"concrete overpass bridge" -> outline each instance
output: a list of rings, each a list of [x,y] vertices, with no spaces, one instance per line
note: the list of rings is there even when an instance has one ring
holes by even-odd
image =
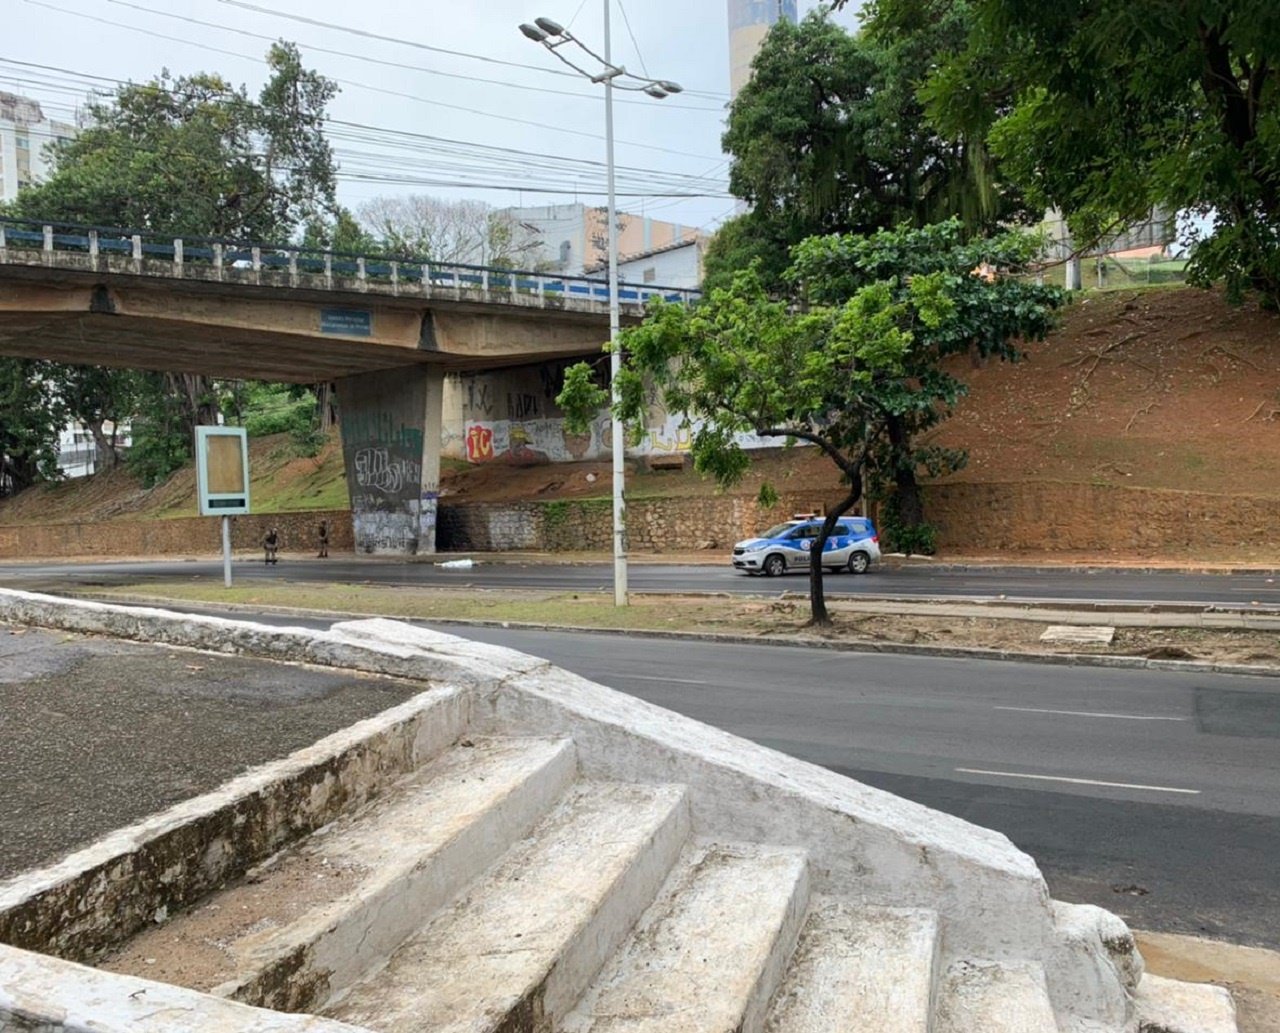
[[[395,257],[357,255],[215,239],[175,239],[138,231],[0,220],[0,355],[77,363],[301,383],[337,381],[346,466],[359,550],[374,552],[416,552],[433,550],[444,373],[505,367],[598,353],[608,334],[608,287],[595,279]],[[690,303],[698,292],[626,283],[620,287],[623,322],[637,322],[650,298]]]

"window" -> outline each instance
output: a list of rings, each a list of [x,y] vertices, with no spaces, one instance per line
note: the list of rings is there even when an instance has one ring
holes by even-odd
[[[15,144],[18,149],[29,150],[30,146],[29,137],[19,135],[15,137]]]
[[[656,279],[656,267],[650,266],[643,271],[643,283],[653,283]]]

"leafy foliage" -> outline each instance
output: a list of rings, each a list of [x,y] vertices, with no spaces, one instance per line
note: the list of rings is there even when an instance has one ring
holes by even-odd
[[[961,224],[955,220],[921,229],[898,228],[867,235],[833,235],[805,240],[793,252],[794,264],[790,274],[809,303],[836,305],[874,284],[885,284],[896,301],[910,297],[919,278],[928,277],[941,284],[950,302],[945,318],[918,328],[892,414],[887,419],[884,438],[875,447],[869,463],[878,487],[893,485],[897,518],[907,532],[925,523],[917,473],[941,476],[961,468],[966,457],[959,451],[918,444],[919,437],[948,417],[966,387],[943,363],[950,356],[969,354],[977,361],[993,358],[1014,362],[1020,341],[1042,339],[1052,325],[1053,313],[1066,298],[1060,290],[1010,276],[1038,255],[1043,243],[1034,235],[1012,230],[986,239],[966,240]]]
[[[59,429],[65,420],[65,410],[51,382],[41,374],[40,364],[29,360],[0,358],[0,494],[14,493],[33,484],[38,478],[51,479],[57,476],[56,460]]]
[[[91,124],[75,137],[55,146],[56,170],[47,181],[23,191],[9,207],[10,214],[21,217],[145,229],[182,236],[208,235],[266,240],[285,239],[308,218],[334,208],[334,163],[322,130],[325,106],[337,91],[334,83],[302,67],[297,46],[278,42],[268,52],[269,77],[256,102],[219,75],[205,73],[174,77],[165,72],[149,83],[122,85],[111,99],[89,105]]]
[[[167,384],[163,374],[142,374],[138,411],[131,424],[132,444],[126,459],[126,466],[147,488],[161,482],[191,459],[193,445],[184,401]]]
[[[971,0],[975,24],[966,47],[934,70],[922,93],[937,124],[947,131],[986,132],[1005,172],[1038,204],[1062,208],[1078,240],[1094,240],[1113,226],[1144,219],[1153,206],[1199,214],[1211,228],[1194,235],[1190,277],[1203,285],[1222,280],[1235,299],[1252,287],[1273,305],[1280,305],[1280,8],[1268,0],[1228,4],[1215,0],[1069,0],[1051,5],[1025,0]],[[909,8],[915,0],[880,0],[882,6]]]
[[[67,416],[83,425],[94,439],[96,459],[95,470],[104,471],[114,468],[120,459],[118,436],[120,428],[138,411],[144,376],[138,372],[90,366],[42,364],[42,375],[46,376],[64,407]]]
[[[1026,213],[1019,197],[1000,182],[981,136],[961,131],[942,135],[928,122],[916,88],[939,58],[962,47],[970,28],[969,4],[960,0],[934,0],[928,18],[919,18],[907,32],[867,31],[852,36],[817,10],[796,27],[782,20],[770,32],[753,64],[753,76],[733,103],[722,146],[733,155],[730,190],[753,207],[724,226],[706,259],[708,286],[727,285],[734,271],[759,258],[766,284],[778,286],[789,248],[806,237],[833,232],[867,233],[905,223],[918,227],[958,215],[969,232],[987,232]]]
[[[1010,232],[985,240],[965,240],[962,224],[955,220],[935,226],[808,238],[793,250],[786,295],[769,292],[756,265],[736,274],[728,287],[714,287],[696,308],[654,303],[645,322],[620,335],[626,361],[618,381],[618,414],[633,425],[642,423],[654,392],[668,412],[685,412],[691,430],[694,467],[728,486],[741,479],[751,462],[742,446],[744,434],[815,445],[833,462],[848,493],[827,515],[811,557],[810,598],[813,621],[828,622],[822,588],[821,550],[835,523],[862,496],[865,473],[892,484],[899,539],[915,551],[932,548],[932,531],[924,525],[916,475],[921,468],[937,475],[956,469],[964,457],[952,451],[917,444],[917,436],[946,418],[965,387],[943,364],[947,357],[963,353],[1014,359],[1019,339],[1043,336],[1063,295],[1059,290],[988,272],[989,267],[1008,272],[1038,253],[1041,244],[1034,236]],[[594,413],[604,397],[584,363],[570,371],[558,403],[579,426]]]
[[[840,515],[848,510],[862,493],[862,472],[869,448],[908,393],[903,382],[918,327],[940,324],[951,305],[940,276],[918,275],[897,298],[887,283],[870,283],[836,305],[816,304],[798,312],[789,299],[770,297],[755,266],[737,274],[729,288],[714,289],[703,305],[693,308],[656,302],[645,324],[625,331],[620,339],[628,358],[618,381],[618,414],[633,424],[642,424],[651,392],[657,391],[667,411],[686,413],[693,431],[691,449],[695,467],[728,486],[740,480],[751,462],[741,442],[744,433],[815,444],[833,461],[848,487],[844,501],[830,512],[813,551],[810,594],[813,621],[829,622],[822,589],[821,549]],[[586,420],[600,402],[600,389],[591,383],[584,364],[571,371],[558,401],[576,422]]]

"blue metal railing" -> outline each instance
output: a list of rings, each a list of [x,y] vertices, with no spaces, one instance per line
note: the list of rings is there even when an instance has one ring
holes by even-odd
[[[170,262],[175,276],[185,275],[187,267],[202,267],[219,278],[234,270],[229,277],[240,282],[244,270],[269,275],[271,284],[280,285],[285,274],[291,282],[308,276],[307,287],[315,287],[314,278],[356,280],[359,289],[383,292],[388,285],[395,294],[444,289],[481,293],[488,301],[529,297],[578,299],[608,304],[608,283],[593,278],[459,263],[441,263],[420,257],[333,251],[291,245],[265,244],[225,238],[191,237],[177,238],[148,231],[90,225],[0,218],[0,251],[12,263],[15,253],[30,252],[49,253],[81,254],[94,258],[107,255],[148,263],[146,273],[163,276],[154,263]],[[619,301],[640,305],[654,298],[688,304],[701,297],[698,290],[645,284],[619,283]]]

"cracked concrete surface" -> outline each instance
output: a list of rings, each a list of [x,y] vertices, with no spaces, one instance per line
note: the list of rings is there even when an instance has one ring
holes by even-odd
[[[423,689],[419,683],[115,640],[98,639],[0,624],[0,785],[4,786],[5,806],[0,809],[0,879],[53,860],[107,832],[216,786],[245,770],[288,753],[405,700]]]

